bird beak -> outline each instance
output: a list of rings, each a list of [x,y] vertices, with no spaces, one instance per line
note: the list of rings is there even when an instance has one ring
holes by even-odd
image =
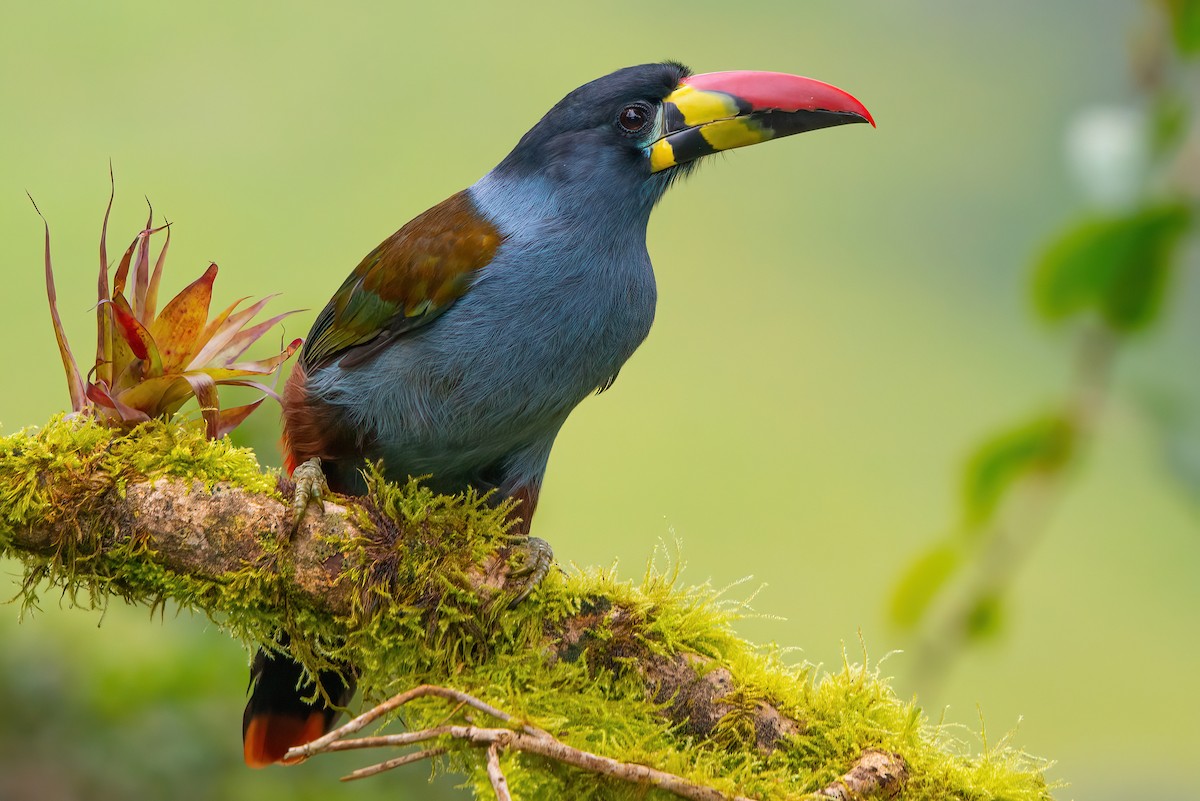
[[[866,122],[875,125],[872,116],[856,98],[836,87],[813,79],[782,73],[747,71],[732,71],[696,75],[686,78],[663,100],[659,138],[648,147],[652,172],[657,172],[716,152],[755,144],[775,138],[843,124]]]

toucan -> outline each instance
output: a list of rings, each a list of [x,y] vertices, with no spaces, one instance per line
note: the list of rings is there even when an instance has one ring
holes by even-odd
[[[818,80],[776,72],[737,71],[697,74],[670,60],[620,69],[571,91],[523,136],[509,154],[482,178],[411,220],[365,256],[317,317],[283,393],[285,465],[307,498],[325,490],[361,495],[365,460],[380,461],[389,479],[423,476],[434,491],[454,494],[469,488],[514,500],[514,529],[527,553],[521,596],[529,592],[551,564],[550,546],[528,534],[551,448],[565,419],[586,396],[612,386],[621,368],[649,332],[655,313],[656,285],[646,241],[649,216],[666,191],[710,154],[822,128],[875,121],[865,107],[848,93]],[[280,651],[282,643],[255,656],[243,728],[245,762],[254,767],[280,762],[289,748],[315,738],[330,728],[353,693],[353,669],[318,674],[324,693],[313,693],[299,664]]]

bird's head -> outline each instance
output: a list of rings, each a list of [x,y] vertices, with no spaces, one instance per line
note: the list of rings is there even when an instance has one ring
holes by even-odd
[[[534,177],[586,199],[629,197],[648,211],[675,179],[689,171],[702,156],[790,135],[843,124],[874,121],[865,107],[850,94],[823,82],[784,73],[741,71],[693,75],[683,64],[666,62],[624,68],[577,88],[555,105],[521,140],[495,171],[507,177]]]

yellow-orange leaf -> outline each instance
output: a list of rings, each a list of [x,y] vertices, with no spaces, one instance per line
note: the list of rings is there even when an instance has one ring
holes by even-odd
[[[180,374],[175,374],[150,378],[139,382],[120,392],[115,397],[128,406],[142,410],[155,416],[164,404],[164,399],[168,397],[172,390],[178,391],[182,390],[185,395],[190,394],[190,386]]]
[[[248,298],[243,297],[231,304],[207,323],[204,329],[195,342],[193,349],[198,352],[205,348],[214,335],[225,323],[229,316],[233,313],[237,306]]]
[[[260,300],[243,310],[230,314],[215,327],[210,323],[202,337],[205,341],[187,367],[191,369],[215,362],[214,356],[225,348],[238,333],[243,325],[255,316],[275,295],[271,295]]]
[[[216,437],[222,437],[229,433],[248,417],[265,399],[264,397],[242,406],[219,410]]]
[[[211,263],[204,274],[177,294],[166,306],[151,325],[150,332],[161,353],[163,371],[170,374],[190,361],[196,341],[205,326],[211,300],[213,283],[217,274],[217,266]]]

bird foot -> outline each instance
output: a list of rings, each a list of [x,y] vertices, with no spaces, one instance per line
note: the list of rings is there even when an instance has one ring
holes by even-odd
[[[505,585],[506,591],[515,594],[508,607],[513,608],[526,599],[547,575],[553,563],[553,551],[548,541],[535,537],[522,536],[507,548],[507,559],[510,569]]]
[[[297,466],[293,471],[292,478],[295,485],[292,506],[292,517],[291,532],[297,531],[309,506],[314,504],[323,515],[325,511],[324,498],[330,491],[319,458],[314,457]]]

